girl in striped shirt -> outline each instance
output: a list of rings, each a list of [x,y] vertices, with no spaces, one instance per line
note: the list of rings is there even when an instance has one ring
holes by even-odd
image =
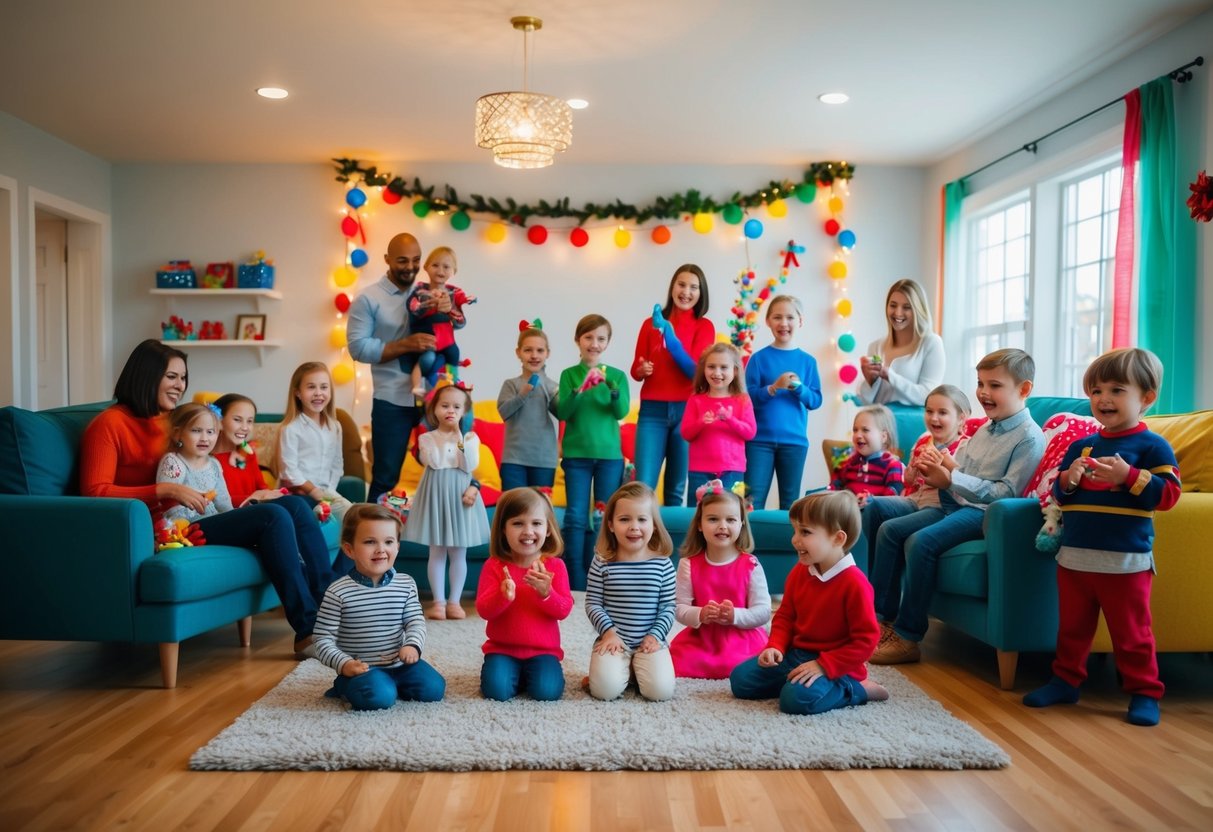
[[[642,697],[652,701],[664,701],[673,697],[675,675],[667,640],[674,622],[676,573],[670,558],[674,546],[661,520],[653,490],[642,482],[629,482],[618,489],[607,503],[593,561],[588,576],[585,607],[587,616],[599,634],[593,648],[589,669],[589,692],[595,699],[612,700],[621,696],[633,674]]]

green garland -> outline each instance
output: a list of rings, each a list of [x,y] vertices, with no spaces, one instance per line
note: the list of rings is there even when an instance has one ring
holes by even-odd
[[[403,198],[422,198],[434,209],[494,215],[507,222],[525,226],[530,217],[559,218],[575,218],[579,226],[592,219],[615,219],[643,224],[651,219],[676,220],[686,214],[720,212],[732,205],[746,210],[764,205],[777,195],[796,196],[811,202],[817,183],[828,186],[836,179],[851,180],[855,167],[845,162],[815,162],[807,166],[800,184],[790,180],[774,181],[749,194],[735,193],[727,200],[717,201],[694,189],[664,197],[656,197],[650,205],[639,206],[618,200],[601,204],[587,203],[580,209],[571,207],[568,196],[554,201],[541,200],[534,204],[519,203],[512,198],[500,199],[473,194],[467,200],[461,199],[454,188],[445,184],[441,196],[435,196],[435,185],[427,187],[416,177],[410,187],[402,177],[379,171],[376,166],[363,166],[357,159],[334,158],[338,182],[360,181],[370,187],[384,187]]]

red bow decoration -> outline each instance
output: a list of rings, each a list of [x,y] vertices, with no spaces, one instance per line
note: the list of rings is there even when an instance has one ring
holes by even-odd
[[[530,329],[535,329],[542,330],[543,326],[540,318],[537,318],[529,322],[524,319],[519,321],[518,327],[520,332]]]
[[[1190,209],[1191,217],[1195,220],[1202,222],[1210,222],[1213,218],[1213,181],[1206,175],[1206,171],[1201,170],[1195,181],[1188,186],[1193,195],[1188,198],[1186,203]]]

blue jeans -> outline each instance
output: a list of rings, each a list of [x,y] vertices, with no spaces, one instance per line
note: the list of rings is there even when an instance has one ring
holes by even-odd
[[[562,697],[565,683],[562,668],[558,659],[553,655],[545,654],[522,660],[504,654],[488,653],[484,658],[481,674],[481,692],[485,698],[497,701],[506,701],[525,691],[538,701],[555,701]]]
[[[595,502],[605,503],[620,485],[623,471],[623,459],[570,458],[566,456],[561,463],[565,474],[566,508],[562,530],[571,589],[585,589],[589,560],[585,553],[587,530],[591,528],[589,524],[591,487]]]
[[[720,479],[725,489],[729,490],[738,482],[744,481],[745,472],[732,471],[714,472],[689,471],[687,481],[687,496],[686,505],[692,507],[697,505],[696,491],[701,486],[713,479]]]
[[[421,419],[421,409],[401,406],[376,398],[372,400],[371,427],[373,452],[372,477],[367,499],[371,503],[377,502],[379,496],[395,487],[400,478],[400,472],[405,460],[410,435]]]
[[[313,511],[316,501],[301,495],[285,495],[272,501],[287,510],[294,526],[296,539],[310,590],[318,607],[329,585],[338,578],[348,573],[354,564],[340,549],[330,566],[328,548],[318,521]]]
[[[917,505],[911,498],[896,496],[879,496],[870,498],[861,511],[861,526],[864,540],[867,547],[867,563],[866,574],[870,577],[875,574],[877,558],[876,544],[879,531],[885,521],[907,515],[919,510]],[[898,570],[898,580],[900,580],[900,570]]]
[[[688,444],[681,436],[681,424],[686,405],[686,401],[664,401],[642,400],[639,409],[635,435],[635,453],[636,479],[656,490],[664,459],[665,465],[663,504],[667,506],[682,506],[688,463]]]
[[[753,501],[753,506],[756,510],[765,508],[773,476],[778,478],[779,509],[787,511],[799,496],[801,483],[808,449],[807,445],[794,445],[757,441],[750,441],[746,446],[747,468],[746,475]]]
[[[296,537],[295,522],[289,509],[277,500],[246,506],[196,521],[208,544],[247,547],[254,551],[282,602],[287,619],[298,639],[312,634],[318,606],[309,584],[309,573],[320,574],[320,564],[305,564]],[[323,570],[329,570],[327,549],[323,547]]]
[[[976,508],[957,504],[947,492],[941,492],[941,508],[924,509],[883,523],[877,535],[875,567],[872,574],[876,611],[881,621],[892,622],[898,635],[904,639],[917,642],[922,640],[927,631],[929,606],[936,587],[938,561],[941,554],[957,544],[982,538],[985,512]],[[905,571],[905,585],[903,590],[901,576],[903,567]]]
[[[788,674],[799,665],[817,658],[818,653],[793,647],[785,653],[783,661],[775,667],[759,667],[757,657],[746,660],[734,668],[730,675],[730,687],[735,698],[749,700],[779,698],[779,710],[784,713],[802,715],[823,713],[841,707],[866,704],[867,693],[858,680],[850,676],[830,679],[822,675],[809,686],[788,681]]]
[[[409,701],[434,702],[442,700],[445,692],[445,679],[422,659],[413,664],[402,664],[389,668],[373,667],[365,673],[352,677],[337,675],[332,687],[325,695],[329,697],[346,699],[354,710],[378,710],[390,708],[398,698]]]
[[[555,468],[528,466],[515,463],[502,463],[500,467],[501,482],[503,491],[521,487],[545,487],[550,488],[554,485],[555,477]]]

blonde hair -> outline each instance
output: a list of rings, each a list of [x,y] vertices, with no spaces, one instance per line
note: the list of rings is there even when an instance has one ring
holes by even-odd
[[[538,338],[543,340],[545,347],[550,354],[551,349],[550,342],[547,334],[543,329],[532,326],[528,326],[520,330],[517,340],[516,349],[521,349],[525,341],[530,338]]]
[[[541,507],[547,523],[547,535],[541,547],[541,558],[558,557],[563,551],[563,540],[553,512],[551,502],[544,494],[533,488],[527,487],[520,487],[505,491],[499,497],[495,507],[489,542],[489,557],[510,561],[510,549],[505,535],[506,523],[513,518]]]
[[[774,306],[778,303],[787,303],[792,305],[796,311],[799,317],[803,319],[804,313],[801,301],[796,297],[790,294],[779,294],[770,298],[767,303],[767,308],[764,320],[769,321]]]
[[[696,394],[708,393],[710,387],[706,379],[706,363],[712,355],[724,353],[731,357],[734,368],[734,378],[728,388],[729,395],[738,396],[746,394],[746,387],[744,377],[744,370],[740,351],[730,343],[719,342],[714,344],[702,353],[697,362],[693,379],[693,389]]]
[[[679,551],[680,557],[691,557],[707,550],[707,542],[702,532],[701,526],[705,507],[722,502],[734,502],[739,512],[741,523],[741,527],[736,543],[738,550],[744,552],[752,552],[754,543],[746,509],[742,498],[730,489],[722,492],[713,491],[705,493],[697,507]]]
[[[357,528],[362,522],[383,521],[395,523],[397,539],[399,538],[402,530],[402,525],[398,516],[381,505],[370,503],[357,503],[350,507],[344,516],[340,538],[341,543],[352,545],[357,534]]]
[[[890,409],[883,405],[875,404],[859,408],[855,415],[855,421],[862,415],[867,415],[872,418],[877,429],[885,433],[884,449],[888,450],[898,446],[895,419]]]
[[[194,402],[190,402],[179,406],[173,410],[169,418],[169,437],[172,442],[176,443],[176,447],[180,447],[180,434],[186,430],[195,422],[205,416],[211,418],[217,432],[221,429],[220,421],[211,408],[206,405]]]
[[[1161,386],[1164,369],[1162,363],[1153,352],[1140,348],[1122,348],[1107,352],[1095,359],[1085,371],[1083,379],[1083,391],[1089,395],[1091,388],[1099,383],[1116,382],[1131,384],[1138,387],[1143,393],[1157,393]]]
[[[658,555],[664,557],[670,556],[674,550],[672,540],[662,521],[658,502],[653,490],[641,481],[633,481],[624,484],[612,494],[605,507],[601,525],[595,548],[596,554],[604,561],[612,561],[618,556],[618,541],[616,535],[608,528],[614,516],[616,506],[621,499],[639,500],[648,500],[653,523],[653,532],[647,543],[647,548]]]
[[[326,364],[322,362],[305,362],[295,370],[291,377],[286,408],[281,425],[290,424],[303,410],[302,403],[299,398],[297,392],[306,376],[314,373],[323,372],[328,377],[330,390],[329,400],[320,415],[320,422],[322,426],[326,427],[336,419],[335,410],[335,398],[332,392],[333,385],[332,376]]]
[[[447,255],[451,260],[454,273],[458,271],[457,258],[454,251],[450,247],[444,246],[440,246],[433,249],[426,258],[423,265],[423,269],[427,269],[439,256]]]
[[[1035,363],[1031,356],[1023,350],[1015,348],[1003,348],[990,353],[983,357],[976,365],[977,371],[1004,368],[1017,384],[1034,381]]]
[[[886,345],[892,345],[894,341],[894,335],[892,323],[888,319],[887,309],[893,293],[899,292],[905,295],[910,304],[914,317],[914,337],[911,344],[916,347],[923,337],[931,330],[932,320],[925,292],[919,283],[911,279],[902,279],[895,282],[890,286],[886,295],[885,312],[887,331]]]
[[[812,494],[797,500],[789,509],[789,519],[795,524],[802,526],[814,526],[825,529],[832,534],[840,530],[846,532],[846,539],[842,549],[848,553],[857,541],[861,528],[861,515],[856,495],[849,491],[826,491]]]

